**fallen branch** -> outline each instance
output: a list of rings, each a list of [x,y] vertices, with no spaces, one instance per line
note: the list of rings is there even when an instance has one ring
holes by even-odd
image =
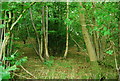
[[[15,73],[12,73],[15,75],[19,77],[21,77],[27,79],[31,79],[33,78],[28,78],[24,76],[19,75]]]
[[[27,70],[21,65],[20,66],[24,71],[30,75],[35,78],[38,78],[36,77]]]

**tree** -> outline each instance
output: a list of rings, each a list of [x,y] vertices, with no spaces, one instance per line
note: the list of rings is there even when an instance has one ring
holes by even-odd
[[[46,17],[47,20],[46,21],[47,21],[46,23],[46,28],[45,28],[45,21],[44,20],[45,19],[44,17],[45,17],[45,13],[44,12],[45,12],[44,5],[42,9],[42,31],[43,31],[43,39],[44,39],[44,42],[43,43],[44,43],[44,55],[45,55],[45,57],[47,59],[49,58],[49,54],[48,54],[48,47],[47,47],[48,46],[48,42],[47,41],[48,41],[47,39],[49,38],[47,36],[48,36],[48,33],[47,33],[48,30],[47,29],[48,29],[48,18]],[[48,13],[46,15],[48,15]],[[46,28],[47,28],[47,29]]]
[[[80,23],[82,28],[82,32],[84,39],[87,49],[90,59],[91,62],[95,62],[96,64],[97,60],[95,50],[92,44],[89,33],[88,34],[88,29],[86,27],[85,16],[84,18],[85,9],[80,1],[80,8],[81,6],[80,11]]]
[[[41,51],[40,48],[41,50],[40,46],[40,42],[39,35],[35,26],[34,22],[33,21],[31,7],[30,9],[30,14],[33,27],[35,32],[38,45],[38,49],[37,53],[39,56],[42,62],[44,61],[44,57],[43,59]]]
[[[68,25],[69,19],[69,0],[67,0],[67,20],[66,33],[66,50],[65,48],[64,58],[66,58],[68,51],[68,46],[69,42],[68,44],[69,32],[68,34],[69,27],[69,23]]]

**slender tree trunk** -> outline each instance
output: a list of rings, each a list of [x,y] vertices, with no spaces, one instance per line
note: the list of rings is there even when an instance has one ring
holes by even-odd
[[[5,50],[6,44],[9,38],[7,35],[5,38],[5,27],[0,29],[1,30],[0,35],[1,33],[0,39],[1,37],[0,44],[0,60],[2,60],[2,57],[5,57]],[[0,24],[2,25],[3,23],[5,25],[7,21],[5,19],[2,24],[2,20],[0,20]],[[3,13],[5,13],[4,16],[6,19],[6,11]]]
[[[38,51],[41,61],[44,61],[44,59],[41,54],[40,51],[40,41],[39,36],[37,32],[37,30],[33,21],[32,12],[30,7],[30,14],[33,27],[35,32],[38,45]]]
[[[119,15],[118,22],[118,30],[119,30],[118,35],[119,39],[118,37],[118,51],[119,55],[118,53],[118,58],[120,58],[120,14],[118,14]],[[119,65],[118,72],[118,81],[120,81],[120,67]],[[118,3],[119,13],[120,13],[120,5],[119,7],[120,3],[120,2]],[[118,65],[120,63],[119,61]],[[116,58],[116,60],[117,60],[117,59]]]
[[[48,51],[47,42],[46,31],[44,18],[45,14],[44,12],[45,10],[43,5],[42,12],[42,26],[43,32],[44,44],[44,54],[46,59],[50,58],[49,57]],[[46,23],[47,26],[48,26],[48,22],[47,24],[48,20]],[[47,17],[46,16],[46,18],[47,18]],[[48,28],[48,27],[47,27],[47,28]]]
[[[69,26],[67,22],[66,33],[66,50],[65,48],[64,58],[66,58],[68,51],[68,41],[69,35],[68,34]],[[68,15],[69,17],[69,4],[68,0],[67,1],[67,20],[69,19]]]
[[[85,7],[84,9],[81,2],[80,1],[80,6],[83,8],[80,8],[80,13],[81,11],[80,16],[80,21],[82,28],[82,32],[84,39],[87,49],[90,59],[91,62],[95,62],[92,64],[95,64],[96,63],[97,65],[97,60],[95,50],[90,39],[89,32],[88,34],[88,29],[86,28],[86,24],[84,15],[85,11]]]
[[[41,36],[40,47],[40,54],[43,55],[43,29],[41,27]]]
[[[2,38],[3,34],[2,36],[3,32],[3,30],[4,29],[0,28],[0,51],[2,50]],[[1,61],[2,59],[2,52],[0,52],[0,59]],[[0,25],[2,25],[2,20],[0,20]]]
[[[99,60],[103,60],[104,52],[106,48],[106,36],[102,36],[100,40],[100,55]]]
[[[10,52],[12,49],[11,45],[12,37],[12,31],[10,31],[10,35],[8,36],[11,38],[9,38],[7,46],[6,45],[7,51],[6,56],[9,57],[10,56]],[[12,20],[11,21],[12,15],[12,11],[10,11],[8,12],[9,18],[9,20],[7,22],[7,28],[9,28],[8,31],[10,28],[11,24]],[[5,33],[5,28],[4,31]],[[8,62],[8,64],[9,64],[9,63]]]
[[[0,28],[0,51],[3,49],[1,49],[2,47],[2,31],[3,33],[2,28]],[[0,62],[2,59],[2,53],[0,52]],[[2,4],[1,2],[0,5],[1,10],[2,8]],[[0,20],[0,25],[2,25],[2,20]],[[0,18],[2,18],[2,14],[0,14]],[[0,9],[0,13],[2,13],[2,10],[1,11]]]
[[[94,31],[93,33],[93,37],[95,49],[96,54],[98,61],[100,58],[100,44],[99,46],[100,42],[99,44],[100,39],[99,41],[99,34],[98,36],[99,32],[100,31]],[[96,19],[93,15],[93,20],[92,18],[94,26],[92,26],[92,28],[93,30],[96,25],[97,27]],[[93,13],[95,10],[96,6],[94,2],[93,3],[92,7],[93,5]]]
[[[94,39],[95,49],[97,57],[98,60],[100,58],[100,54],[99,43],[97,32],[95,30],[94,35]]]
[[[118,31],[119,29],[118,37],[119,35],[118,41],[119,39],[118,44],[118,51],[120,56],[120,14],[117,14],[119,15],[118,21],[119,19],[118,24]],[[120,6],[118,7],[119,9],[119,13],[120,13]],[[117,4],[120,5],[120,2]]]
[[[99,42],[99,38],[98,34],[99,32],[98,31],[94,31],[93,33],[93,37],[95,49],[96,55],[98,60],[100,57],[100,53]],[[93,21],[96,26],[95,18],[93,18]],[[94,27],[93,28],[94,30]]]
[[[48,6],[46,6],[46,25],[45,38],[45,52],[47,57],[49,57],[48,48]]]
[[[48,6],[46,6],[46,44],[47,44],[47,47],[48,47]],[[48,49],[48,48],[47,49]]]
[[[10,41],[9,47],[10,45],[9,54],[11,55],[13,51],[13,42],[14,34],[12,32],[11,34],[9,42]]]

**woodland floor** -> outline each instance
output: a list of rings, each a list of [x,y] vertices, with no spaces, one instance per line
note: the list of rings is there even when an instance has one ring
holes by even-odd
[[[104,76],[108,79],[115,79],[116,77],[116,72],[114,68],[106,67],[101,65],[99,71],[97,71],[95,72],[93,67],[90,66],[90,64],[87,54],[86,56],[86,52],[77,52],[77,49],[75,47],[71,47],[69,48],[68,57],[66,59],[62,60],[61,61],[61,57],[55,57],[49,61],[48,60],[48,64],[47,64],[40,62],[39,58],[35,53],[34,49],[31,46],[30,48],[30,43],[29,41],[33,42],[35,41],[33,40],[28,40],[26,44],[22,44],[24,43],[21,41],[17,42],[17,45],[18,43],[20,47],[19,52],[20,50],[21,54],[20,58],[23,57],[27,56],[28,57],[28,61],[23,64],[23,67],[27,70],[33,75],[36,77],[34,77],[32,76],[27,73],[21,68],[21,69],[16,71],[16,74],[19,75],[19,77],[16,76],[17,79],[23,79],[23,77],[20,77],[22,76],[26,77],[30,79],[32,78],[33,79],[98,79],[103,76]]]

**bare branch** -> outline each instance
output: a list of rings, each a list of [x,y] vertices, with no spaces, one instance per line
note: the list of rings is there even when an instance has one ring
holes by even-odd
[[[20,65],[23,70],[30,75],[35,78],[38,78],[36,77],[27,70],[21,65]]]

